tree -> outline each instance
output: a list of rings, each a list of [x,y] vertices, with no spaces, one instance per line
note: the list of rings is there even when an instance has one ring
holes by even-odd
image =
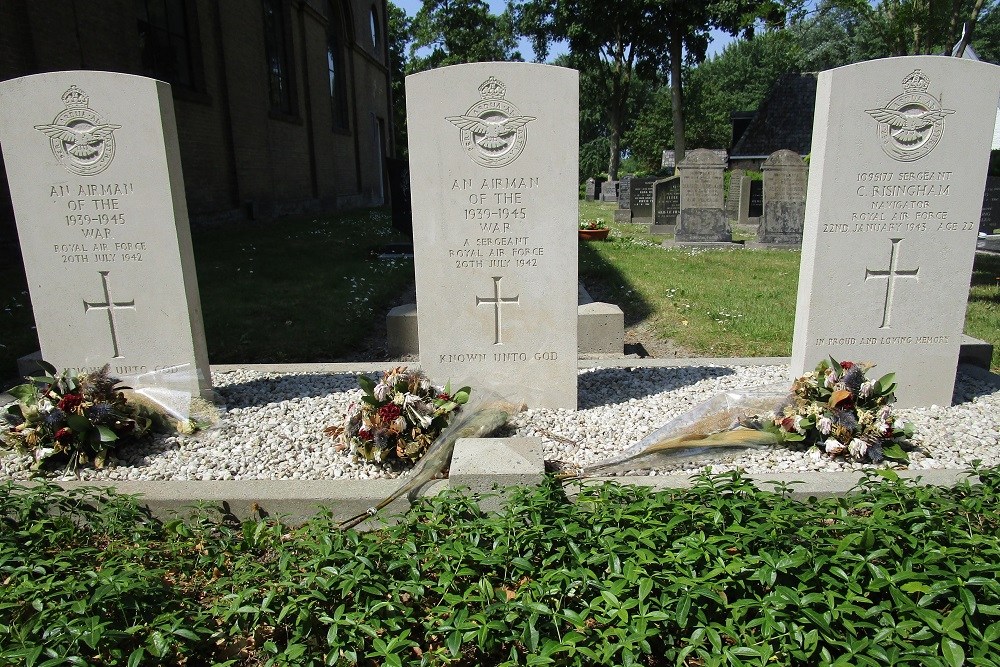
[[[393,114],[394,141],[399,157],[405,157],[407,153],[406,110],[405,90],[406,48],[409,38],[411,21],[403,10],[391,2],[388,2],[388,37],[389,59]]]
[[[735,32],[751,30],[755,17],[775,14],[778,0],[714,0],[704,3],[681,0],[620,0],[612,6],[590,0],[524,0],[515,6],[519,33],[531,38],[537,56],[543,60],[552,40],[566,40],[580,65],[597,71],[605,89],[605,119],[607,123],[610,154],[608,172],[610,178],[617,178],[628,99],[634,82],[638,77],[669,68],[672,97],[674,148],[683,157],[684,139],[682,72],[684,62],[699,62],[704,59],[711,27]]]
[[[693,65],[704,61],[710,38],[709,33],[712,28],[722,30],[732,35],[742,34],[752,38],[757,20],[763,20],[767,26],[783,25],[789,6],[777,0],[714,0],[707,2],[690,2],[686,0],[668,0],[655,3],[655,9],[651,17],[652,22],[663,27],[667,52],[666,59],[670,66],[669,79],[670,85],[675,157],[678,163],[685,157],[685,129],[683,81],[684,64]]]
[[[640,67],[650,71],[655,69],[660,36],[657,28],[645,20],[654,0],[620,0],[612,6],[590,0],[526,0],[515,6],[518,32],[531,39],[537,60],[542,61],[547,55],[550,42],[558,40],[568,41],[577,67],[588,75],[603,102],[603,112],[609,151],[607,172],[612,180],[617,180],[621,154],[621,143],[626,121],[627,103],[633,82]]]
[[[412,42],[407,72],[413,73],[448,65],[488,61],[518,61],[522,59],[520,53],[515,50],[517,43],[512,15],[509,10],[500,15],[491,14],[488,4],[483,0],[425,0],[414,18],[411,27]],[[420,53],[426,50],[430,50],[424,56]]]
[[[982,60],[996,64],[1000,64],[1000,7],[995,5],[985,12],[977,22],[972,41],[973,46],[978,55]]]

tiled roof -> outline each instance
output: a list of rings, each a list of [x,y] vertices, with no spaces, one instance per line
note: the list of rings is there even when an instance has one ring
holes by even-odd
[[[731,151],[731,158],[767,156],[780,149],[789,149],[804,156],[811,151],[811,139],[817,84],[817,73],[788,73],[779,78],[742,136]]]

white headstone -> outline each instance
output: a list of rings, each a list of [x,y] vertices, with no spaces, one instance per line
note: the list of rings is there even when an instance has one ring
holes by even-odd
[[[1000,94],[1000,66],[946,57],[924,56],[871,61],[819,73],[792,358],[792,374],[802,374],[825,357],[878,364],[872,375],[896,372],[899,406],[950,405],[967,301],[997,99]]]
[[[0,82],[0,138],[43,359],[60,369],[88,371],[110,364],[112,373],[133,386],[206,395],[211,387],[170,87],[161,81],[126,74],[90,71],[63,71],[36,75]]]
[[[436,382],[465,381],[533,406],[575,409],[577,401],[578,179],[578,74],[575,70],[527,63],[476,63],[432,70],[407,77],[406,87],[418,313],[418,330],[421,368]]]

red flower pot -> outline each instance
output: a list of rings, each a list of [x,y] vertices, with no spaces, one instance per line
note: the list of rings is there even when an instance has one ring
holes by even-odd
[[[579,240],[604,240],[609,236],[610,229],[606,228],[601,229],[579,229]]]

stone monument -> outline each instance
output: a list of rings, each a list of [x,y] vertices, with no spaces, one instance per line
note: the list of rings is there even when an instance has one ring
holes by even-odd
[[[895,372],[899,406],[950,405],[963,329],[988,159],[1000,88],[1000,66],[938,55],[874,60],[819,73],[792,358],[792,375],[810,370],[824,357],[877,364],[872,376]]]
[[[659,232],[659,228],[664,228],[663,232],[667,232],[667,227],[671,228],[669,232],[674,232],[673,228],[676,224],[676,220],[681,208],[681,190],[680,177],[675,176],[658,180],[653,185],[654,211],[654,232]]]
[[[435,382],[465,383],[535,407],[577,408],[577,339],[578,73],[571,69],[527,63],[492,62],[450,66],[406,77],[410,159],[420,166],[420,187],[411,188],[413,210],[418,330],[421,367]]]
[[[200,301],[190,235],[171,90],[169,84],[140,76],[94,71],[62,71],[29,76],[0,82],[0,136],[43,360],[59,368],[88,373],[109,364],[113,373],[135,388],[150,387],[207,396],[211,388]]]
[[[807,175],[807,166],[799,155],[789,150],[779,150],[769,156],[762,165],[763,179],[763,212],[758,229],[758,242],[765,244],[799,246],[802,240],[802,231],[804,218]]]
[[[685,158],[677,167],[681,181],[681,208],[675,238],[678,243],[727,243],[732,241],[731,229],[724,210],[724,171],[726,163],[716,152],[708,149],[697,149],[686,154]]]

